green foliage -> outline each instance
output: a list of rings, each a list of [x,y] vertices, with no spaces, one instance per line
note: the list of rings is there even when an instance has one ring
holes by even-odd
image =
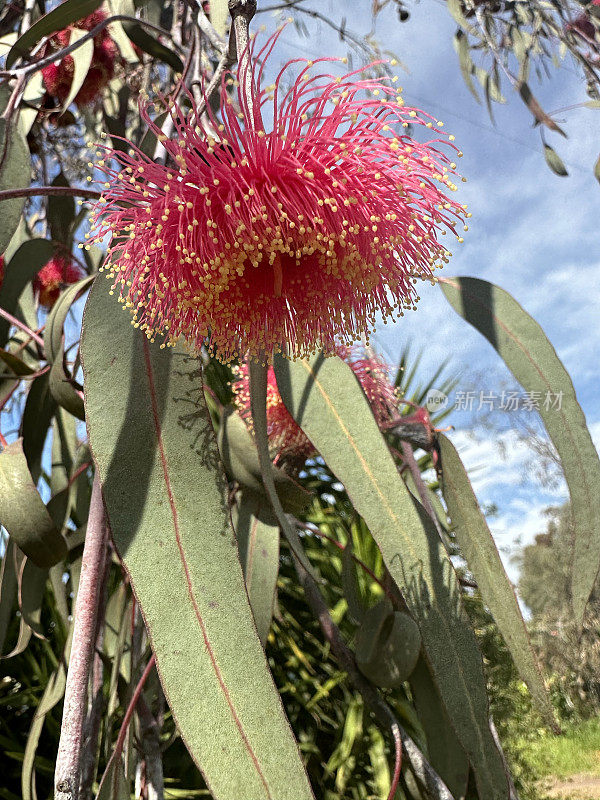
[[[132,327],[99,279],[90,292],[83,323],[82,356],[85,379],[86,412],[91,449],[101,476],[104,498],[114,540],[142,608],[166,694],[184,740],[217,798],[312,798],[254,628],[227,507],[215,435],[204,401],[199,363],[181,348],[165,349],[149,345],[144,335]],[[201,515],[193,499],[201,498]]]
[[[600,459],[588,429],[570,377],[541,328],[508,293],[487,281],[471,278],[441,280],[442,289],[451,306],[481,333],[497,351],[521,385],[539,399],[539,413],[558,454],[570,494],[574,529],[571,577],[569,593],[576,620],[581,626],[585,608],[597,577],[600,560],[600,506],[594,501],[600,494]],[[559,404],[552,398],[560,398]]]

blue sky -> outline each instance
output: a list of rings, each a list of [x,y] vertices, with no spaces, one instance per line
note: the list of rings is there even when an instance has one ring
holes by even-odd
[[[566,140],[552,132],[547,138],[562,157],[570,174],[566,179],[554,175],[545,165],[539,135],[525,106],[509,85],[503,90],[508,103],[494,106],[496,125],[491,122],[484,102],[479,106],[463,82],[451,41],[456,27],[443,2],[424,0],[410,4],[411,19],[402,25],[391,7],[378,17],[376,33],[383,47],[396,53],[406,71],[400,78],[406,102],[438,116],[464,153],[460,166],[468,181],[459,188],[459,200],[468,204],[473,216],[463,245],[457,245],[445,275],[471,275],[495,282],[512,294],[543,327],[571,376],[596,444],[600,444],[600,400],[598,388],[600,345],[600,300],[598,232],[600,189],[591,169],[600,151],[600,110],[580,109],[558,118],[570,137]],[[478,419],[477,412],[454,411],[448,420],[456,429],[450,433],[470,471],[480,502],[497,504],[499,513],[489,522],[512,579],[518,575],[510,557],[546,525],[542,510],[567,498],[564,486],[549,490],[530,475],[531,451],[520,443],[509,419],[496,434],[479,429],[476,441],[470,436]],[[489,344],[451,310],[438,288],[425,284],[419,309],[393,325],[380,326],[374,342],[393,364],[408,341],[416,352],[423,351],[421,374],[425,380],[444,360],[449,359],[448,373],[461,377],[462,387],[497,393],[515,381]],[[584,85],[569,58],[542,85],[532,79],[531,88],[547,112],[586,100]],[[346,48],[334,32],[303,17],[312,35],[301,38],[290,25],[280,41],[279,57],[344,55]],[[369,0],[358,0],[345,6],[349,28],[360,34],[371,29]],[[328,0],[317,7],[339,19],[340,2]],[[263,14],[259,20],[271,27],[273,14]]]

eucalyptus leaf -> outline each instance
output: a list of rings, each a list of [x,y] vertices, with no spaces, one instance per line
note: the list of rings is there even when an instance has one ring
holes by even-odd
[[[19,300],[27,284],[31,282],[40,270],[52,257],[57,247],[52,242],[44,239],[29,239],[21,244],[5,266],[4,276],[0,289],[0,307],[12,314],[16,314]],[[0,321],[0,343],[2,346],[7,342],[10,325],[3,317]],[[5,208],[0,204],[0,218]]]
[[[242,492],[233,517],[239,553],[247,590],[257,630],[261,643],[265,646],[273,615],[279,567],[279,526],[261,521],[260,508],[266,501],[249,496]]]
[[[312,800],[313,796],[254,625],[225,498],[226,488],[213,428],[204,400],[200,362],[181,347],[164,349],[149,343],[141,331],[135,329],[100,279],[93,286],[85,308],[81,346],[89,440],[100,477],[114,543],[120,553],[143,614],[156,657],[161,682],[184,742],[205,776],[215,800]]]
[[[461,591],[451,562],[427,513],[410,495],[404,484],[354,373],[341,359],[319,357],[291,362],[279,356],[274,364],[279,391],[288,410],[321,454],[328,466],[344,486],[356,512],[363,517],[379,547],[387,567],[420,629],[425,655],[431,666],[446,709],[459,738],[472,763],[480,795],[488,800],[508,800],[508,783],[502,760],[489,728],[487,694],[482,664],[475,637],[461,603]]]
[[[469,771],[469,761],[451,725],[442,703],[440,696],[425,660],[420,658],[409,679],[414,702],[427,739],[427,750],[431,764],[447,786],[455,800],[464,800],[466,796]]]
[[[48,568],[62,560],[67,552],[65,540],[56,529],[48,512],[31,477],[22,447],[22,439],[5,446],[0,455],[0,523],[9,533],[12,539],[34,564],[42,568]]]
[[[84,83],[91,65],[94,51],[94,42],[92,38],[88,38],[79,45],[76,50],[71,53],[71,57],[73,60],[73,75],[69,92],[63,104],[63,111],[67,110],[78,94]],[[88,34],[88,31],[79,29],[75,27],[71,29],[69,45],[75,44]]]
[[[50,229],[51,235],[53,240],[60,243],[68,248],[68,244],[71,231],[71,226],[75,216],[75,201],[73,197],[68,195],[48,196],[47,215],[47,219]],[[64,174],[61,170],[53,180],[51,185],[57,187],[69,187],[69,182]]]
[[[544,144],[544,156],[547,164],[554,173],[560,176],[568,176],[568,172],[561,158],[551,146],[547,144]]]
[[[221,455],[227,474],[245,488],[266,498],[260,470],[257,448],[252,436],[241,416],[230,406],[224,409],[219,429],[218,442]],[[273,467],[273,476],[277,493],[285,511],[294,514],[300,513],[310,502],[311,494],[279,468]],[[266,507],[271,505],[265,500]]]
[[[516,379],[537,403],[540,415],[559,456],[571,497],[571,510],[575,534],[574,538],[571,586],[571,599],[576,620],[581,624],[585,608],[598,574],[600,563],[600,506],[596,500],[600,495],[600,460],[588,429],[570,377],[540,326],[507,292],[484,280],[473,278],[452,278],[439,281],[444,295],[456,312],[476,328],[492,344]]]
[[[516,666],[527,685],[537,706],[550,728],[559,733],[551,702],[544,683],[515,594],[506,574],[499,554],[483,513],[480,508],[461,460],[452,442],[442,434],[438,434],[443,480],[443,492],[460,550],[476,580],[484,602],[491,612],[510,651]]]
[[[31,175],[30,153],[25,137],[20,126],[8,123],[4,118],[0,118],[0,190],[7,190],[29,186]],[[0,201],[0,254],[4,253],[10,241],[18,227],[25,202],[25,198],[13,198]]]

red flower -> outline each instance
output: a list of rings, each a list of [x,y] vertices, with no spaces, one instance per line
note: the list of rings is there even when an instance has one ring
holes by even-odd
[[[375,354],[363,354],[356,348],[339,347],[336,354],[348,363],[363,388],[374,416],[381,429],[385,430],[393,419],[400,416],[397,408],[398,400],[397,393],[389,378],[389,366]],[[289,413],[282,400],[278,390],[273,368],[269,366],[267,392],[267,427],[270,449],[274,455],[294,460],[304,460],[317,454],[315,448]],[[236,379],[232,385],[235,396],[235,405],[251,430],[253,426],[250,403],[249,370],[247,361],[240,366],[233,369]]]
[[[85,106],[94,102],[113,77],[119,50],[105,27],[93,39],[94,46],[91,63],[84,82],[73,101],[79,106]],[[56,98],[62,103],[67,99],[72,83],[74,71],[73,55],[67,55],[57,63],[53,63],[42,69],[43,80],[48,94]],[[90,31],[107,17],[102,10],[97,10],[83,19],[54,35],[51,40],[52,46],[57,50],[68,46],[73,28]]]
[[[73,284],[84,277],[84,271],[77,265],[61,256],[55,256],[39,271],[33,282],[34,291],[38,294],[40,304],[48,309],[52,308],[59,296],[61,291],[65,284]]]
[[[447,199],[444,190],[454,190],[455,165],[436,148],[443,136],[436,121],[405,105],[390,79],[360,78],[357,70],[341,78],[317,72],[334,59],[290,61],[279,73],[272,87],[259,88],[267,60],[275,44],[276,33],[257,55],[251,45],[251,75],[225,76],[221,88],[221,120],[211,119],[219,141],[200,128],[195,104],[188,113],[173,103],[169,105],[177,134],[168,142],[149,119],[147,105],[141,113],[163,143],[172,162],[167,167],[151,161],[134,147],[130,155],[107,149],[107,158],[117,161],[116,169],[101,160],[98,165],[107,175],[106,192],[95,213],[103,216],[93,240],[112,234],[108,268],[120,290],[120,300],[133,309],[134,321],[153,341],[157,334],[172,344],[182,335],[195,348],[205,343],[223,359],[286,347],[293,358],[322,348],[331,353],[340,340],[350,343],[372,330],[377,311],[385,318],[414,306],[416,277],[429,277],[450,255],[438,238],[466,215],[464,207]],[[423,144],[408,134],[408,124],[431,130],[434,138]],[[255,109],[251,112],[241,87],[250,77]],[[284,75],[291,66],[299,71],[289,91]],[[267,131],[262,115],[273,124]]]

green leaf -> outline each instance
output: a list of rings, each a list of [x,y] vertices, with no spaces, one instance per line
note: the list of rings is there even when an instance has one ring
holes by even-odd
[[[61,294],[48,315],[44,332],[44,347],[46,356],[49,362],[53,363],[58,357],[64,342],[64,325],[71,306],[89,287],[96,276],[89,276],[73,284]]]
[[[210,7],[210,20],[217,33],[224,38],[229,22],[229,12],[227,0],[211,0]]]
[[[475,638],[461,604],[459,584],[451,562],[430,519],[421,506],[412,499],[401,478],[360,386],[351,369],[338,358],[325,358],[321,355],[309,361],[289,362],[281,357],[275,358],[275,369],[279,391],[287,408],[324,458],[328,466],[344,486],[355,509],[364,519],[379,547],[386,565],[420,628],[425,653],[434,673],[446,708],[463,746],[469,755],[482,798],[508,800],[507,778],[488,724],[488,707],[483,669]]]
[[[85,420],[85,416],[84,403],[80,393],[73,384],[72,378],[67,369],[64,358],[64,345],[62,345],[52,365],[49,375],[49,388],[52,396],[58,405],[80,420]]]
[[[84,315],[82,342],[86,412],[90,444],[100,476],[113,539],[128,572],[151,639],[162,684],[182,736],[194,760],[202,770],[215,800],[310,800],[313,796],[254,626],[225,497],[226,490],[215,437],[204,398],[199,359],[193,358],[183,347],[161,349],[133,327],[101,279],[90,292]]]
[[[40,701],[36,708],[30,728],[24,753],[21,776],[22,800],[37,800],[37,796],[35,784],[35,759],[38,745],[47,714],[61,701],[64,694],[66,683],[66,675],[65,660],[61,659],[58,667],[51,675],[47,683]],[[70,648],[70,634],[66,650]]]
[[[30,366],[10,352],[5,350],[0,350],[0,360],[9,368],[9,372],[16,376],[22,376],[31,375],[35,370]]]
[[[31,477],[23,451],[21,439],[5,446],[0,455],[0,522],[6,529],[14,541],[29,558],[39,567],[48,568],[62,560],[67,552],[65,540],[56,529]]]
[[[561,732],[554,717],[553,710],[514,591],[509,581],[484,515],[480,509],[463,464],[452,442],[441,433],[437,437],[440,452],[443,480],[443,492],[460,550],[475,578],[485,605],[489,608],[510,651],[516,666],[530,690],[531,694],[546,722],[557,733]]]
[[[468,37],[463,31],[458,29],[454,37],[454,47],[459,58],[459,63],[463,79],[466,85],[478,103],[480,103],[480,99],[472,79],[472,75],[474,71],[474,66],[470,54]]]
[[[31,174],[30,154],[24,134],[18,126],[8,124],[5,119],[0,118],[0,190],[6,190],[29,186]],[[1,201],[0,210],[0,254],[4,253],[13,235],[17,229],[25,202],[25,198],[15,198]]]
[[[538,123],[545,125],[549,129],[559,133],[566,138],[566,134],[542,108],[537,100],[530,91],[528,84],[524,81],[520,81],[518,87],[519,93],[523,101],[528,107],[530,111]]]
[[[572,603],[576,619],[581,623],[586,605],[595,582],[600,564],[600,506],[596,500],[600,495],[600,462],[571,380],[556,352],[539,325],[507,292],[492,284],[477,278],[441,279],[442,291],[456,312],[476,328],[492,344],[516,379],[533,398],[538,398],[540,415],[559,456],[571,497],[571,508],[575,534],[572,570]]]
[[[410,677],[409,681],[418,716],[426,736],[429,759],[432,766],[444,782],[455,800],[464,800],[466,794],[469,771],[469,761],[451,725],[434,682],[424,659],[420,658]]]
[[[568,172],[561,158],[552,147],[547,144],[544,144],[544,154],[546,162],[552,171],[559,176],[568,176]]]
[[[353,621],[359,624],[362,620],[365,613],[365,608],[362,599],[357,575],[356,566],[353,557],[352,545],[350,541],[342,551],[342,586],[344,594],[348,607],[349,614]]]
[[[235,528],[239,554],[251,606],[258,634],[263,646],[265,645],[271,624],[276,596],[277,579],[279,570],[279,526],[261,521],[261,499],[241,493],[239,502],[235,507],[235,514],[232,514]]]
[[[600,182],[600,156],[599,156],[595,163],[594,168],[594,175],[599,182]]]
[[[7,542],[2,536],[2,542],[6,544],[2,557],[2,563],[0,571],[0,658],[4,653],[4,647],[9,626],[12,620],[14,610],[17,600],[17,591],[16,546],[14,541],[9,537]]]
[[[34,123],[38,117],[42,102],[46,94],[46,90],[41,72],[36,72],[28,78],[19,111],[19,121],[25,136],[29,133]]]
[[[38,272],[52,257],[56,248],[55,244],[45,239],[31,239],[23,242],[6,265],[4,276],[0,290],[0,307],[14,315],[17,309],[18,302],[27,284],[31,282]],[[0,345],[4,346],[8,338],[10,324],[5,320],[0,318]],[[4,210],[2,205],[0,209],[0,216]]]
[[[91,65],[94,51],[94,41],[90,38],[83,42],[71,55],[74,64],[72,81],[69,93],[62,107],[65,112],[74,100],[84,83]],[[79,29],[74,27],[71,31],[69,45],[73,45],[89,33],[88,31]]]
[[[453,18],[463,31],[469,32],[475,36],[479,35],[478,30],[470,24],[464,14],[462,4],[459,0],[447,0],[447,8]]]
[[[266,496],[260,470],[257,448],[253,438],[242,418],[232,407],[226,407],[222,416],[218,437],[219,450],[227,473],[242,486],[261,496]],[[277,493],[285,511],[294,514],[300,513],[310,503],[311,493],[275,466],[272,471]],[[269,507],[269,501],[264,504]]]
[[[52,239],[64,245],[69,249],[69,239],[71,231],[71,226],[75,217],[75,201],[72,196],[62,195],[48,197],[47,214],[47,219],[50,229]],[[63,187],[69,187],[69,182],[61,170],[52,182],[52,186]]]
[[[28,393],[21,423],[21,431],[23,442],[23,450],[33,479],[36,484],[41,474],[41,459],[49,428],[57,408],[57,404],[50,391],[49,380],[49,373],[44,373],[33,380]]]
[[[378,686],[384,688],[394,688],[400,686],[409,676],[417,661],[421,645],[421,639],[418,626],[410,616],[402,612],[394,612],[389,600],[385,599],[381,601],[367,611],[356,636],[356,662],[362,673]]]
[[[117,758],[112,757],[107,766],[101,782],[96,796],[96,800],[130,800],[131,796],[129,782],[126,778],[121,757]]]
[[[154,58],[167,64],[177,73],[182,73],[184,68],[183,64],[179,56],[171,49],[160,42],[140,25],[140,23],[127,21],[123,23],[123,28],[130,40],[142,50]]]
[[[22,558],[18,559],[18,603],[20,614],[19,632],[17,642],[10,653],[4,657],[8,659],[21,654],[27,647],[33,633],[39,638],[44,638],[41,627],[41,610],[48,574],[47,570],[38,567],[29,559],[18,553]]]
[[[10,69],[19,57],[25,57],[33,46],[46,36],[66,28],[74,22],[81,20],[102,5],[103,0],[64,0],[57,7],[37,20],[15,43],[8,54],[6,60],[6,69]]]

